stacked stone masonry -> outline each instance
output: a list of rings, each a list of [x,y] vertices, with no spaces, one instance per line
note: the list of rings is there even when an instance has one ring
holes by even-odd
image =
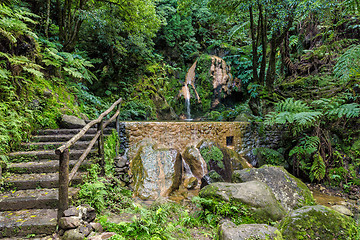
[[[122,143],[121,148],[126,149],[143,139],[150,138],[158,142],[162,146],[168,148],[175,148],[181,152],[188,146],[195,146],[203,139],[207,139],[215,141],[236,151],[237,152],[241,152],[243,148],[243,142],[242,140],[249,125],[247,122],[123,122],[120,128],[120,139]]]

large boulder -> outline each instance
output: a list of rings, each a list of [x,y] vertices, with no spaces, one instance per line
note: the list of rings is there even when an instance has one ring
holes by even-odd
[[[233,182],[238,183],[256,180],[266,183],[270,188],[274,194],[277,200],[281,202],[282,206],[288,211],[298,208],[302,206],[311,204],[314,200],[311,192],[305,184],[300,180],[295,177],[289,173],[282,167],[265,165],[265,166],[255,169],[256,168],[234,171],[232,178]]]
[[[176,149],[160,149],[154,144],[148,143],[146,144],[142,144],[137,153],[130,163],[130,168],[133,179],[134,196],[136,196],[144,200],[150,199],[154,200],[161,196],[168,196],[168,194],[179,187],[181,180],[181,176],[182,162],[180,154]]]
[[[76,128],[82,128],[86,125],[85,121],[75,116],[74,116],[63,114],[61,119],[60,126],[63,128],[73,129]]]
[[[219,226],[218,232],[219,240],[255,240],[253,239],[260,240],[281,240],[283,239],[280,232],[277,228],[264,224],[244,224],[237,226],[233,223],[229,221],[226,221]]]
[[[203,188],[199,193],[200,197],[207,198],[217,198],[226,201],[239,202],[244,204],[254,209],[254,217],[258,219],[264,220],[271,219],[275,221],[282,219],[286,213],[284,209],[281,205],[276,199],[270,188],[264,183],[259,181],[251,181],[243,183],[231,183],[219,182],[213,183]]]
[[[207,165],[208,171],[215,170],[226,182],[230,182],[233,171],[251,167],[249,163],[235,151],[220,144],[214,141],[209,140],[205,139],[200,142],[197,146],[201,154]]]
[[[207,166],[207,165],[200,152],[199,149],[198,149],[193,146],[191,146],[186,148],[182,156],[184,160],[189,166],[193,175],[198,179],[200,180],[208,173]]]
[[[358,239],[359,230],[358,230],[353,219],[326,207],[321,205],[314,206],[306,206],[296,210],[287,215],[279,224],[279,228],[285,240],[304,239]]]

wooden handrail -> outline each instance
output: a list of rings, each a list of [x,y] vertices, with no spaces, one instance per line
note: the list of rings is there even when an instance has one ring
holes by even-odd
[[[99,151],[100,157],[101,173],[104,174],[105,173],[104,154],[104,147],[103,132],[105,127],[112,121],[116,118],[116,127],[117,133],[119,130],[119,118],[121,98],[114,102],[111,107],[101,114],[97,119],[90,122],[85,126],[75,135],[67,142],[55,150],[55,154],[60,155],[59,160],[59,191],[58,220],[62,217],[64,212],[68,207],[69,203],[68,194],[69,185],[79,168],[82,163],[87,156],[98,139],[99,139]],[[69,148],[75,143],[95,124],[98,124],[98,130],[93,138],[90,142],[87,148],[80,157],[74,166],[70,174],[69,173]],[[117,110],[111,118],[104,123],[103,118],[111,112],[116,106],[118,106]]]
[[[122,99],[120,98],[115,102],[113,103],[111,107],[100,115],[97,119],[90,122],[85,126],[84,126],[82,130],[73,137],[67,142],[63,145],[59,147],[55,150],[56,155],[60,155],[65,149],[70,147],[77,141],[94,125],[102,121],[102,119],[112,111],[117,105],[121,103]]]
[[[75,175],[80,166],[85,159],[92,148],[95,145],[96,141],[100,135],[101,133],[100,129],[95,135],[93,139],[91,140],[87,148],[73,167],[70,174],[69,175],[69,184]],[[121,110],[117,110],[115,114],[108,120],[104,123],[103,127],[106,128],[107,125],[111,122],[119,115],[120,111]]]

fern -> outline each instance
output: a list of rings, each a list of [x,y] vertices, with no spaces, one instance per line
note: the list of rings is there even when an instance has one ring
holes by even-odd
[[[323,159],[319,153],[318,153],[314,155],[314,161],[311,167],[309,176],[311,181],[314,181],[315,178],[318,181],[322,180],[325,176],[326,172],[326,167],[325,163]]]
[[[360,115],[360,104],[356,103],[353,103],[349,104],[345,104],[338,107],[332,110],[327,111],[326,113],[328,116],[340,118],[344,117],[349,118],[359,117]]]
[[[283,101],[279,102],[275,107],[276,112],[271,112],[267,114],[265,120],[265,124],[269,125],[280,124],[290,124],[290,128],[294,135],[308,127],[314,126],[317,121],[323,116],[322,112],[314,110],[304,102],[300,100],[295,101],[293,98],[288,98]]]
[[[305,157],[309,157],[310,155],[318,150],[320,144],[320,140],[319,137],[315,136],[307,136],[305,137],[300,139],[300,140],[299,144],[292,149],[289,154],[289,156],[293,156],[294,155],[298,158]]]
[[[339,79],[341,83],[345,84],[349,81],[351,77],[358,76],[360,73],[360,45],[353,45],[341,56],[339,57],[334,69],[335,76]]]

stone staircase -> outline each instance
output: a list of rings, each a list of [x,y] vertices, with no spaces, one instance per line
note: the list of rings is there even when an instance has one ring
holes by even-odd
[[[56,129],[54,130],[42,130],[38,132],[38,135],[33,137],[29,143],[21,143],[22,151],[10,153],[9,156],[11,162],[6,170],[9,176],[4,176],[4,183],[1,187],[0,196],[0,238],[11,237],[19,237],[48,235],[55,232],[57,223],[58,189],[58,178],[59,156],[55,154],[55,149],[63,144],[70,139],[82,129]],[[96,132],[96,128],[92,128],[70,149],[70,168],[74,165]],[[82,171],[92,163],[87,159],[73,180],[71,185],[73,186],[81,183],[83,173]],[[69,193],[70,198],[77,194],[80,188],[70,188]],[[109,133],[112,129],[106,129],[104,133]]]

